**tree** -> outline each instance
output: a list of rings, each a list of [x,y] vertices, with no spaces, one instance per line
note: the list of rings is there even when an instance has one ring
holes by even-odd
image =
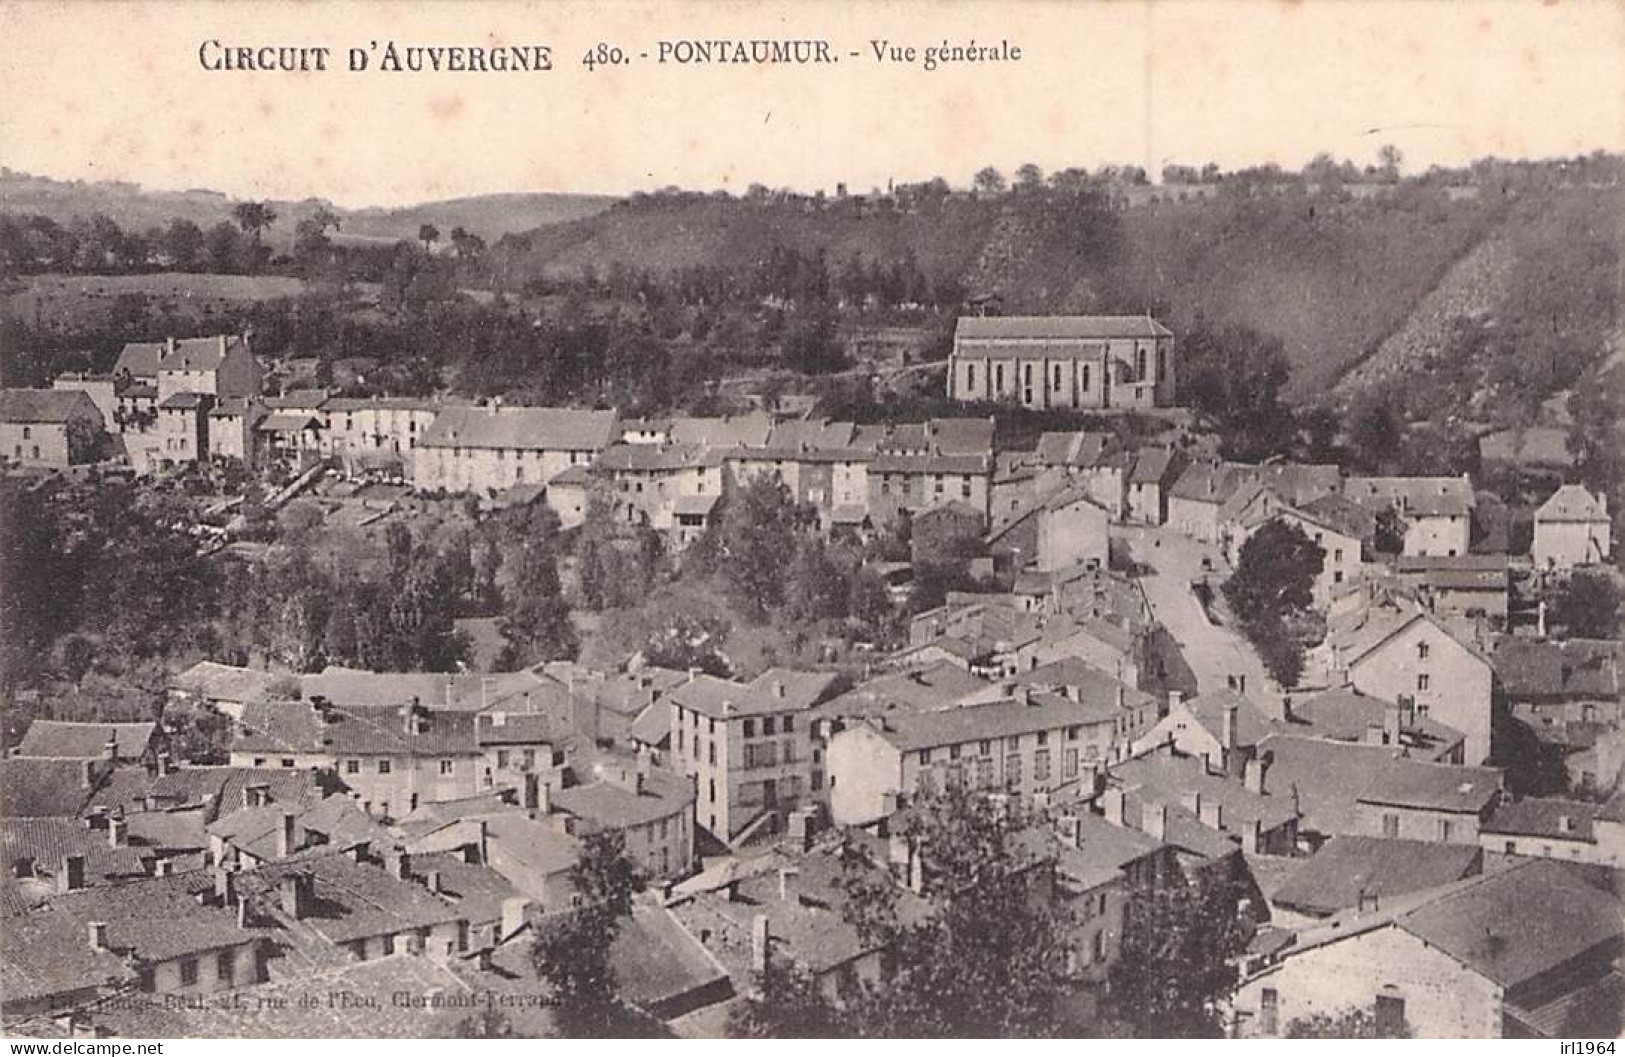
[[[1377,1011],[1358,1008],[1334,1016],[1323,1013],[1315,1013],[1290,1021],[1285,1028],[1284,1037],[1294,1039],[1358,1039],[1413,1038],[1410,1026],[1401,1019],[1396,1023],[1386,1023]]]
[[[333,247],[327,232],[330,228],[336,230],[340,229],[341,219],[337,214],[324,207],[319,207],[309,216],[296,222],[293,254],[307,270],[324,261]]]
[[[540,924],[531,952],[533,966],[551,988],[551,1000],[561,1034],[567,1037],[613,1037],[626,1032],[633,1020],[619,999],[612,950],[632,911],[633,898],[644,884],[625,849],[624,836],[618,831],[601,831],[583,840],[581,857],[570,874],[580,905],[573,911]]]
[[[441,233],[435,225],[429,223],[421,224],[418,234],[418,240],[423,243],[426,253],[432,253],[434,243],[440,239]]]
[[[849,1036],[849,1018],[826,997],[813,976],[795,964],[781,958],[771,959],[751,990],[730,1010],[726,1031],[728,1038],[782,1039],[787,1038],[840,1038]]]
[[[1292,413],[1281,398],[1291,370],[1281,340],[1238,324],[1215,326],[1199,320],[1186,334],[1181,343],[1180,398],[1199,413],[1213,420],[1220,434],[1222,452],[1228,457],[1252,462],[1287,453],[1294,434]]]
[[[979,194],[993,195],[1003,193],[1006,189],[1006,182],[1004,176],[996,167],[987,166],[977,172],[973,178],[973,187]]]
[[[1618,638],[1621,626],[1621,588],[1611,571],[1576,569],[1556,587],[1551,598],[1549,618],[1551,623],[1565,628],[1571,637],[1590,638]]]
[[[484,240],[461,226],[456,226],[450,232],[449,239],[460,261],[467,261],[477,257],[485,250]]]
[[[1016,172],[1016,187],[1021,190],[1028,191],[1040,189],[1044,183],[1044,171],[1037,165],[1030,162],[1019,167]]]
[[[784,601],[786,571],[796,552],[797,538],[808,523],[809,513],[795,504],[786,486],[776,477],[758,476],[733,492],[722,511],[718,536],[720,570],[731,598],[752,619],[763,619]]]
[[[505,671],[547,661],[573,658],[579,646],[569,607],[563,596],[553,548],[547,540],[530,539],[520,550],[506,590],[499,630],[506,643],[498,663]]]
[[[1045,865],[1033,858],[1023,837],[1023,822],[978,792],[954,786],[915,802],[903,834],[924,867],[921,891],[930,912],[903,925],[895,909],[895,886],[863,865],[863,854],[850,849],[845,915],[861,936],[888,952],[894,971],[890,980],[870,992],[849,998],[847,1015],[855,1031],[865,1036],[921,1038],[1046,1037],[1066,1032],[1061,1003],[1071,985],[1064,975],[1066,927],[1047,898],[1035,895]]]
[[[1403,553],[1407,529],[1405,520],[1396,507],[1390,505],[1383,508],[1376,517],[1373,538],[1373,547],[1378,553],[1392,555]]]
[[[1403,160],[1403,155],[1400,149],[1392,144],[1385,144],[1378,149],[1378,158],[1382,173],[1389,181],[1398,180]]]
[[[1280,520],[1272,520],[1253,533],[1242,546],[1236,570],[1223,586],[1225,596],[1235,614],[1244,623],[1278,618],[1313,605],[1313,584],[1323,568],[1325,553],[1299,527]]]
[[[834,314],[821,302],[810,307],[798,310],[787,328],[783,342],[785,364],[793,369],[805,374],[827,374],[842,370],[847,364],[846,352],[837,335]]]
[[[1222,1008],[1240,982],[1236,964],[1251,939],[1250,923],[1240,913],[1240,894],[1233,882],[1200,878],[1194,882],[1135,892],[1125,908],[1121,954],[1110,975],[1112,1007],[1138,1037],[1176,1038],[1223,1037]]]
[[[278,217],[269,202],[241,202],[232,208],[232,217],[244,233],[250,235],[256,247],[260,244],[263,230],[273,224]]]
[[[1348,413],[1347,426],[1350,454],[1357,465],[1369,472],[1380,473],[1397,459],[1401,451],[1404,431],[1404,423],[1393,403],[1382,394],[1371,394],[1356,403]]]

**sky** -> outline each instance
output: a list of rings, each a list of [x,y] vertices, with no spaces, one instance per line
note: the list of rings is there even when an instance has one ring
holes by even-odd
[[[347,207],[384,206],[499,191],[627,192],[670,185],[741,190],[748,185],[862,189],[941,175],[962,186],[979,167],[1143,165],[1154,174],[1168,161],[1236,167],[1271,162],[1295,168],[1321,150],[1368,164],[1384,142],[1400,146],[1409,172],[1486,155],[1540,157],[1625,149],[1625,2],[1514,0],[1116,0],[1112,2],[782,3],[489,3],[366,5],[333,0],[116,2],[0,0],[0,165],[58,179],[127,180],[157,189],[207,188],[249,198],[325,198]],[[353,73],[344,69],[347,48],[394,40],[399,45],[550,44],[555,69],[545,73]],[[815,66],[660,65],[659,43],[716,37],[827,40],[839,63]],[[209,72],[199,64],[200,43],[325,46],[333,49],[329,72]],[[929,73],[918,62],[876,63],[870,41],[924,48],[972,41],[1019,45],[1021,61],[949,63]],[[579,60],[600,41],[624,48],[630,64],[587,71]]]

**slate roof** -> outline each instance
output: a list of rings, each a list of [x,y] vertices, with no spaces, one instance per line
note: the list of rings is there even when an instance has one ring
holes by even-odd
[[[669,701],[661,700],[649,704],[634,720],[630,730],[630,736],[633,741],[658,748],[669,740],[671,733],[671,707]]]
[[[714,449],[697,445],[683,444],[620,443],[606,448],[598,456],[594,465],[596,469],[607,472],[654,472],[675,471],[720,465],[722,456]]]
[[[1506,695],[1513,699],[1586,698],[1614,700],[1620,697],[1621,643],[1609,640],[1572,639],[1564,641],[1542,641],[1506,636],[1497,641],[1491,660]]]
[[[777,423],[772,429],[767,440],[767,447],[776,449],[799,450],[805,447],[815,450],[842,449],[849,447],[856,434],[856,428],[852,422],[838,422],[823,419],[819,420],[795,420]]]
[[[474,925],[501,920],[503,901],[514,898],[520,898],[524,895],[498,872],[483,864],[465,862],[461,855],[443,853],[413,854],[410,859],[410,869],[414,878],[426,880],[431,873],[439,873],[440,896],[449,902],[460,915]]]
[[[200,407],[204,404],[206,399],[205,395],[193,392],[178,392],[172,394],[159,405],[161,409],[195,409]]]
[[[1564,522],[1579,523],[1605,522],[1609,520],[1605,504],[1581,485],[1569,484],[1558,489],[1536,510],[1535,517],[1536,522],[1560,523]]]
[[[604,778],[600,778],[552,792],[552,803],[555,808],[607,829],[626,829],[673,817],[691,806],[697,797],[690,779],[660,768],[651,768],[646,778],[644,792],[639,794],[625,784]]]
[[[1368,509],[1337,493],[1329,493],[1296,507],[1300,514],[1310,521],[1354,539],[1363,541],[1371,538],[1375,531],[1376,518]]]
[[[1402,759],[1395,760],[1374,775],[1358,798],[1361,802],[1458,813],[1477,813],[1500,798],[1502,790],[1502,772],[1495,768],[1455,766]]]
[[[1393,505],[1406,517],[1448,516],[1469,516],[1476,500],[1471,485],[1465,477],[1348,477],[1344,483],[1344,495],[1354,501],[1373,509]]]
[[[900,752],[906,752],[1075,726],[1114,722],[1118,716],[1115,707],[1092,703],[1077,702],[1057,694],[1034,691],[1026,703],[1018,699],[1009,699],[920,713],[889,714],[879,719],[875,732]]]
[[[762,714],[805,711],[821,701],[836,680],[834,673],[802,672],[781,668],[772,668],[746,684],[721,679],[701,673],[669,692],[669,701],[712,718],[739,717]]]
[[[1271,733],[1279,732],[1280,728],[1276,722],[1263,714],[1250,699],[1230,689],[1225,689],[1201,694],[1183,702],[1184,706],[1200,726],[1213,737],[1222,741],[1223,733],[1223,718],[1228,707],[1236,707],[1236,733],[1238,745],[1244,747],[1256,745]]]
[[[114,366],[113,373],[128,372],[132,377],[155,379],[158,372],[160,363],[167,349],[164,342],[131,342],[124,345]]]
[[[1111,778],[1127,791],[1138,788],[1147,799],[1179,806],[1185,793],[1199,793],[1202,801],[1221,804],[1221,825],[1224,830],[1239,833],[1256,818],[1265,833],[1293,821],[1298,816],[1288,797],[1254,793],[1239,782],[1221,775],[1210,774],[1201,759],[1159,752],[1122,761],[1110,768]]]
[[[1403,915],[1396,924],[1491,980],[1508,988],[1523,984],[1605,943],[1616,942],[1625,930],[1617,899],[1587,883],[1562,864],[1540,859],[1494,874]]]
[[[1417,577],[1427,586],[1440,591],[1463,590],[1492,591],[1506,592],[1510,585],[1510,570],[1507,558],[1503,555],[1409,556],[1401,555],[1394,559],[1394,570],[1402,576]]]
[[[237,336],[220,335],[194,338],[175,339],[172,350],[164,353],[159,365],[159,371],[203,371],[217,369],[227,354],[244,344],[243,339]]]
[[[92,761],[71,759],[0,757],[0,815],[7,817],[23,817],[76,816],[87,803],[95,790],[106,778],[107,768]],[[85,766],[92,767],[94,774],[90,785],[85,782]]]
[[[975,316],[957,318],[955,338],[988,339],[1084,340],[1171,337],[1172,331],[1148,315],[1056,315],[1052,316]]]
[[[555,729],[550,717],[544,713],[487,711],[475,714],[477,743],[481,746],[519,745],[526,746],[548,744],[567,736],[570,732]]]
[[[1317,916],[1326,916],[1360,905],[1362,893],[1376,897],[1379,906],[1393,898],[1445,885],[1482,872],[1483,852],[1479,846],[1358,836],[1336,836],[1324,844],[1313,857],[1303,861],[1271,896],[1273,904]]]
[[[283,814],[295,814],[295,839],[301,845],[308,845],[314,833],[323,838],[319,846],[337,850],[365,843],[377,850],[396,843],[390,832],[363,812],[349,796],[336,795],[319,800],[313,804],[297,806],[273,802],[259,807],[238,810],[217,820],[208,827],[208,832],[227,841],[258,859],[275,860]],[[305,849],[296,847],[295,852]]]
[[[100,412],[88,394],[80,390],[33,389],[19,388],[0,388],[0,421],[18,423],[42,423],[65,424],[78,419],[100,419]]]
[[[772,417],[763,412],[736,416],[706,417],[679,416],[672,419],[669,428],[669,439],[676,444],[723,448],[746,447],[761,447],[767,444],[774,426]]]
[[[1558,798],[1530,797],[1499,805],[1489,819],[1481,825],[1480,832],[1596,843],[1595,821],[1602,811],[1601,806],[1594,803]]]
[[[262,699],[273,696],[272,688],[280,676],[274,673],[253,669],[221,664],[211,661],[202,661],[174,676],[170,683],[171,688],[209,698],[238,702]]]
[[[660,1017],[685,1007],[707,994],[726,994],[731,990],[727,971],[713,958],[667,907],[643,901],[636,902],[631,917],[625,921],[610,953],[621,998]]]
[[[1391,703],[1360,693],[1351,687],[1339,687],[1293,702],[1291,719],[1285,724],[1271,724],[1276,732],[1348,742],[1360,742],[1372,725],[1384,723]],[[1418,714],[1413,716],[1410,726],[1401,735],[1402,743],[1421,759],[1439,759],[1466,739],[1463,733],[1430,717]]]
[[[1129,484],[1159,484],[1164,482],[1170,474],[1174,460],[1173,453],[1167,449],[1159,448],[1143,448],[1135,453],[1133,467],[1128,477]]]
[[[1020,673],[1012,679],[1016,684],[1047,688],[1059,692],[1074,692],[1084,700],[1105,707],[1116,707],[1118,691],[1122,691],[1123,708],[1135,709],[1155,704],[1156,699],[1150,694],[1120,682],[1109,673],[1096,668],[1077,657],[1064,657],[1060,659]]]
[[[549,824],[532,820],[519,812],[503,812],[481,816],[486,821],[488,838],[501,844],[501,855],[519,871],[532,878],[540,879],[568,871],[581,859],[582,847],[578,839],[559,831]],[[493,862],[497,861],[497,853],[493,852]]]
[[[476,753],[473,713],[423,708],[418,711],[424,725],[422,733],[408,733],[401,708],[368,706],[360,707],[329,706],[327,723],[308,704],[279,703],[247,703],[230,746],[234,752],[301,753],[336,755],[439,755]]]
[[[269,907],[277,897],[277,884],[289,874],[306,874],[312,878],[313,911],[299,922],[334,944],[455,921],[462,917],[457,909],[416,882],[395,877],[374,862],[356,862],[340,850],[332,854],[299,858],[283,863],[267,863],[253,870],[236,874],[239,891],[257,896]]]
[[[150,774],[144,767],[118,767],[90,799],[90,805],[133,812],[142,810],[145,799],[150,796],[160,808],[194,807],[211,804],[208,822],[245,807],[245,792],[256,785],[275,803],[302,806],[316,801],[323,795],[318,776],[310,771],[293,769],[186,765],[163,775]]]
[[[1077,818],[1077,840],[1075,844],[1060,838],[1056,843],[1058,872],[1063,876],[1069,878],[1086,890],[1115,879],[1127,865],[1160,851],[1164,844],[1134,828],[1114,825],[1091,812],[1083,812]]]
[[[1090,468],[1097,465],[1114,440],[1114,435],[1106,432],[1075,431],[1071,432],[1046,432],[1041,434],[1035,447],[1035,454],[1039,462],[1048,467]]]
[[[442,448],[491,448],[546,451],[601,451],[614,440],[615,412],[570,409],[503,406],[495,408],[450,407],[441,410],[419,441],[419,447]]]
[[[965,696],[988,688],[990,684],[950,662],[940,661],[917,668],[882,674],[857,685],[851,689],[816,706],[813,712],[820,716],[857,718],[897,711],[917,711],[948,707]]]
[[[121,760],[139,759],[150,745],[157,725],[151,722],[117,723],[86,723],[35,719],[16,750],[18,756],[66,758],[98,758],[103,756],[108,741],[115,741],[117,757]]]

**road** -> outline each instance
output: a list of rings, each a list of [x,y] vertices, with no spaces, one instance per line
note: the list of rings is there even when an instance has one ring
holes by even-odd
[[[1226,688],[1232,675],[1244,676],[1246,693],[1258,697],[1280,693],[1250,646],[1237,632],[1211,623],[1189,584],[1203,575],[1202,559],[1208,557],[1216,570],[1227,567],[1217,548],[1194,541],[1167,527],[1113,526],[1114,537],[1125,541],[1136,562],[1150,570],[1139,581],[1156,618],[1175,639],[1197,679],[1201,694]]]

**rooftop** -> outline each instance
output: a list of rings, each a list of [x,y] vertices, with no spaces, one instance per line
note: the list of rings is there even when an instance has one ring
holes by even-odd
[[[1605,522],[1609,520],[1605,502],[1580,485],[1570,484],[1557,489],[1535,512],[1535,521],[1548,523],[1569,522],[1582,523]]]
[[[124,760],[138,759],[147,751],[156,730],[156,724],[151,722],[117,723],[73,722],[37,719],[31,724],[17,749],[17,755],[27,757],[73,758],[79,759],[103,757],[109,741],[115,742],[117,758]]]
[[[959,317],[956,328],[956,338],[985,339],[1033,339],[1044,340],[1142,338],[1171,337],[1173,332],[1148,315],[1058,315],[1054,316],[985,316]]]
[[[47,423],[64,424],[76,420],[101,420],[101,414],[88,394],[80,390],[0,388],[0,421],[19,423]]]
[[[1380,903],[1391,898],[1445,885],[1482,872],[1483,852],[1478,846],[1358,836],[1336,836],[1324,844],[1315,855],[1301,863],[1272,895],[1273,904],[1320,917],[1361,906],[1362,896],[1374,896]]]
[[[553,408],[492,406],[483,408],[451,407],[442,410],[419,442],[420,447],[459,448],[480,448],[547,451],[601,451],[614,439],[616,412]]]

